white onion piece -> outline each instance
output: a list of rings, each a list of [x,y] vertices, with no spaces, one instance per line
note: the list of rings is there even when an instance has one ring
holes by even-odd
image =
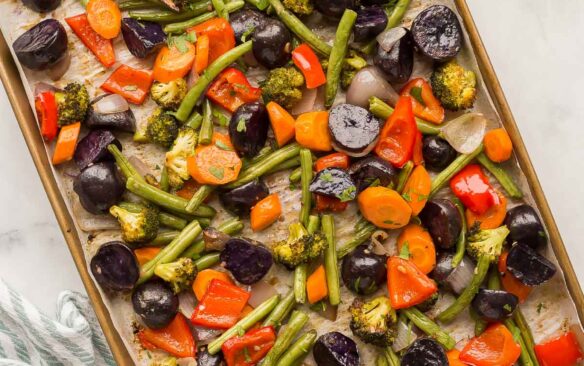
[[[197,362],[195,358],[191,357],[187,357],[185,358],[181,358],[177,359],[176,364],[178,366],[196,366],[197,364]]]
[[[129,109],[129,104],[125,98],[118,94],[109,94],[98,100],[93,106],[96,113],[103,114],[110,114],[124,112]]]
[[[70,66],[71,61],[71,57],[69,52],[66,52],[62,59],[54,65],[49,69],[47,71],[48,76],[54,81],[61,79],[61,78],[67,71]]]
[[[347,103],[360,106],[367,109],[369,105],[369,98],[373,96],[377,97],[383,100],[390,100],[390,104],[395,105],[399,96],[389,83],[385,79],[383,74],[376,66],[369,66],[361,70],[355,75],[347,92]]]
[[[451,274],[447,277],[446,282],[453,292],[459,295],[465,288],[469,286],[473,276],[474,275],[475,265],[472,260],[465,256],[459,265],[453,270]]]
[[[194,67],[192,67],[188,75],[187,76],[187,86],[188,90],[190,90],[198,80],[200,77],[200,75],[196,72]]]
[[[134,155],[133,155],[128,158],[128,160],[133,167],[135,167],[139,174],[144,177],[144,176],[149,175],[153,175],[153,174],[149,168],[144,162]]]
[[[54,86],[43,82],[40,82],[36,84],[35,83],[34,94],[36,96],[44,92],[52,91],[53,92],[57,90]]]
[[[419,337],[413,329],[413,324],[411,329],[407,324],[401,321],[398,321],[397,326],[397,334],[393,344],[392,343],[392,348],[396,353],[406,348]]]
[[[217,338],[223,333],[223,330],[207,328],[203,327],[196,326],[192,327],[193,332],[197,345],[205,345],[210,343]]]
[[[92,232],[104,230],[119,230],[120,228],[119,224],[115,218],[109,214],[95,215],[85,210],[81,204],[77,196],[74,196],[72,206],[73,216],[82,231],[87,232]]]
[[[298,115],[309,112],[313,111],[318,91],[317,89],[305,89],[303,92],[303,97],[290,111],[292,115]]]
[[[448,141],[457,152],[465,154],[468,154],[474,151],[482,142],[486,131],[487,121],[483,114],[477,113],[466,113],[447,123],[441,129],[441,136]]]
[[[178,295],[179,301],[179,310],[185,317],[190,318],[194,311],[197,302],[195,297],[193,293],[189,291],[183,291]]]
[[[355,152],[343,149],[343,148],[333,141],[331,143],[332,146],[335,151],[344,153],[352,157],[356,157],[356,158],[365,156],[371,152],[374,148],[378,142],[378,138],[377,138],[373,141],[366,147],[360,152]]]
[[[383,50],[389,52],[392,48],[396,42],[403,38],[406,32],[406,29],[401,27],[394,27],[379,34],[376,38],[377,41]]]
[[[377,255],[387,255],[389,254],[385,247],[384,248],[383,243],[387,240],[389,236],[385,231],[379,230],[372,234],[371,239],[372,246],[371,247],[372,252]]]
[[[324,86],[322,86],[318,88],[317,94],[313,107],[313,111],[323,111],[327,110],[326,106],[325,105],[325,90]]]
[[[249,305],[255,308],[261,304],[268,299],[272,297],[277,294],[277,292],[274,287],[265,281],[261,281],[251,286],[250,293],[251,295],[248,301]]]

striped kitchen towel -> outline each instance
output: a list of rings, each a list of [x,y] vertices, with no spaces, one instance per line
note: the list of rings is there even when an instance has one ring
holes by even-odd
[[[93,311],[86,296],[72,291],[64,291],[59,295],[58,300],[57,320],[55,321],[41,312],[34,306],[0,279],[0,366],[49,365],[89,365],[93,366],[116,365]]]

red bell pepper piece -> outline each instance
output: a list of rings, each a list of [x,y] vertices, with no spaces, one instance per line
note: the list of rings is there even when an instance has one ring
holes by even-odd
[[[521,353],[521,347],[514,339],[510,331],[502,324],[493,324],[486,329],[480,336],[473,338],[468,342],[459,355],[459,359],[466,364],[477,366],[513,366],[518,359]]]
[[[265,357],[274,344],[276,339],[276,334],[272,326],[268,326],[257,329],[253,329],[249,331],[243,336],[238,336],[228,339],[222,346],[222,350],[227,366],[249,366],[256,365],[261,359]]]
[[[431,86],[422,78],[416,78],[407,83],[402,89],[400,96],[412,96],[413,111],[416,116],[436,124],[442,123],[445,115],[445,111],[440,102],[433,94]]]
[[[391,302],[392,308],[397,309],[409,308],[423,302],[432,296],[438,289],[436,283],[420,270],[412,261],[396,256],[391,256],[387,262],[387,281],[389,296]]]
[[[422,148],[423,150],[423,137],[420,131],[418,131],[416,135],[415,143],[414,143],[412,160],[415,166],[422,165],[424,164],[423,153]]]
[[[199,303],[195,308],[191,318],[193,324],[216,329],[227,329],[234,325],[240,318],[241,313],[248,301],[250,293],[232,284],[214,278],[211,282],[205,294]]]
[[[317,172],[319,172],[326,168],[330,168],[334,167],[344,169],[348,169],[349,165],[349,158],[347,154],[340,152],[336,152],[338,153],[333,153],[322,157],[316,160],[315,167]]]
[[[237,69],[233,68],[228,68],[221,73],[213,82],[206,93],[207,97],[215,103],[221,106],[232,113],[236,111],[239,107],[245,103],[258,101],[261,96],[261,89],[253,87],[249,82],[244,73]]]
[[[484,213],[491,207],[499,202],[499,198],[497,194],[490,184],[486,176],[479,165],[475,164],[470,164],[464,168],[450,180],[450,187],[454,194],[461,200],[465,207],[475,213],[480,215]]]
[[[326,77],[318,57],[312,49],[306,44],[302,44],[293,50],[292,57],[294,63],[304,75],[306,82],[306,88],[311,89],[316,88],[326,83]]]
[[[534,347],[537,358],[541,366],[575,366],[583,357],[582,351],[573,332],[570,331],[556,338],[541,344],[539,344]]]
[[[228,20],[221,18],[214,18],[188,29],[187,32],[194,31],[196,32],[196,36],[207,35],[209,38],[209,50],[208,63],[209,65],[219,57],[228,51],[235,47],[235,37],[233,29]]]
[[[332,212],[341,212],[345,210],[348,206],[348,202],[343,202],[338,198],[334,197],[330,197],[318,194],[316,194],[315,196],[316,204],[316,208],[315,206],[316,211],[321,212],[331,211]]]
[[[112,66],[116,60],[112,40],[110,39],[105,39],[93,30],[90,25],[86,13],[64,19],[67,23],[83,43],[98,59],[104,66],[108,68]]]
[[[142,104],[146,97],[153,81],[153,74],[151,70],[138,70],[126,65],[120,65],[101,86],[102,89],[108,92],[119,94],[132,103],[137,104]]]
[[[185,317],[179,312],[168,326],[160,329],[155,329],[145,328],[139,331],[138,338],[144,347],[151,350],[157,349],[161,349],[179,358],[190,357],[194,357],[196,353],[196,345],[192,333]]]
[[[400,168],[412,157],[417,131],[417,127],[412,109],[412,98],[408,96],[401,96],[398,101],[395,109],[388,119],[383,128],[378,142],[375,148],[376,154],[396,167]]]
[[[52,141],[57,136],[58,130],[58,110],[54,92],[50,91],[45,91],[36,96],[35,101],[35,107],[37,114],[38,122],[39,120],[41,134],[46,141]]]

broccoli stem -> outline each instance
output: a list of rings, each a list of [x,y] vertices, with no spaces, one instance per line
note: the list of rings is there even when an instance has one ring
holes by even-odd
[[[236,181],[224,186],[224,188],[229,189],[235,188],[258,178],[262,176],[286,161],[295,157],[299,154],[300,147],[297,143],[292,143],[271,153],[270,155],[256,164],[251,165],[244,171],[240,173],[239,177]]]
[[[145,182],[144,178],[138,172],[131,164],[127,158],[123,155],[116,145],[110,144],[107,148],[114,158],[123,175],[124,175],[126,179],[133,177],[138,180]]]
[[[238,334],[246,331],[263,319],[273,310],[280,300],[280,295],[274,295],[274,296],[266,300],[225,332],[218,338],[212,342],[208,344],[208,352],[212,355],[217,354],[220,350],[224,342]]]
[[[269,170],[265,175],[268,175],[293,168],[299,167],[301,164],[300,158],[299,157],[296,157],[289,159]]]
[[[408,179],[414,168],[414,163],[410,160],[403,166],[399,173],[397,185],[395,190],[399,193],[402,194]]]
[[[201,234],[202,230],[200,225],[197,221],[193,221],[187,225],[173,241],[161,250],[154,258],[143,265],[140,270],[140,277],[137,284],[143,283],[150,279],[154,274],[154,270],[157,265],[169,263],[177,259],[182,252]]]
[[[198,130],[200,127],[202,123],[203,117],[201,114],[196,111],[194,111],[185,123],[185,126]]]
[[[217,13],[218,16],[227,20],[229,20],[229,12],[226,8],[226,4],[221,0],[211,0],[213,7]]]
[[[447,167],[436,176],[434,178],[432,182],[431,191],[429,197],[433,197],[443,186],[449,182],[452,177],[460,171],[466,166],[479,154],[480,154],[484,146],[481,143],[474,151],[469,154],[461,154]]]
[[[285,8],[280,0],[269,0],[270,4],[282,22],[299,38],[310,45],[317,52],[324,56],[329,56],[333,48],[330,46],[315,34],[298,18],[291,12]]]
[[[214,191],[215,187],[208,185],[202,185],[195,193],[191,198],[185,208],[186,211],[190,213],[194,213],[208,196]]]
[[[269,5],[269,1],[267,0],[246,0],[248,3],[254,6],[259,10],[262,11],[266,9]]]
[[[309,318],[305,313],[295,310],[292,314],[288,323],[279,333],[275,343],[261,363],[261,366],[274,366],[278,364],[278,360],[287,350],[294,339],[307,322]]]
[[[198,271],[202,271],[203,270],[211,267],[219,263],[220,261],[220,252],[213,252],[215,253],[210,253],[203,256],[195,260],[194,262],[196,266]]]
[[[163,232],[159,232],[155,239],[154,239],[148,244],[151,246],[162,246],[167,244],[171,242],[180,234],[180,231],[165,231]]]
[[[397,26],[401,23],[402,19],[410,4],[411,0],[398,0],[397,4],[393,7],[392,11],[388,15],[388,22],[385,29],[386,30],[393,28]],[[366,54],[370,54],[374,51],[378,40],[374,39],[361,48],[361,51]]]
[[[433,321],[418,309],[414,307],[411,308],[403,309],[400,311],[420,329],[429,336],[434,339],[438,342],[442,344],[448,351],[454,348],[457,342],[446,332],[440,328],[440,326]]]
[[[339,85],[339,81],[344,61],[348,48],[350,36],[357,17],[357,13],[351,9],[346,9],[343,14],[338,26],[333,47],[330,54],[327,70],[325,92],[325,107],[331,107],[336,97]]]
[[[361,230],[357,231],[349,241],[345,243],[337,250],[339,260],[351,252],[358,246],[368,240],[371,236],[377,229],[373,224],[367,223]]]
[[[182,230],[187,225],[187,221],[186,220],[168,213],[164,212],[160,212],[158,216],[160,224],[167,227],[179,230]]]
[[[232,218],[225,221],[218,226],[216,229],[228,235],[232,235],[240,232],[243,228],[243,223],[237,218]],[[181,257],[188,257],[193,259],[197,259],[201,253],[205,250],[205,244],[203,238],[193,244],[182,253]]]
[[[217,11],[210,11],[210,12],[197,16],[191,19],[191,17],[186,17],[187,20],[181,19],[182,21],[174,23],[167,24],[163,29],[165,33],[170,34],[184,33],[188,29],[202,23],[212,19],[217,16]],[[244,1],[240,0],[235,0],[225,4],[225,10],[230,13],[236,11],[240,9],[245,5]]]
[[[294,366],[299,364],[308,354],[317,340],[317,332],[313,329],[299,337],[286,351],[286,352],[278,362],[278,366]]]
[[[300,216],[299,220],[305,227],[308,226],[308,222],[311,208],[312,193],[310,191],[309,186],[312,179],[313,172],[312,169],[312,156],[310,150],[303,148],[300,151],[301,175],[302,194]]]
[[[322,218],[322,230],[327,239],[328,245],[325,251],[324,258],[324,262],[327,282],[329,302],[331,305],[335,306],[340,304],[340,289],[339,272],[337,260],[337,254],[335,242],[334,223],[334,217],[331,215],[324,215]]]
[[[167,168],[165,167],[164,167],[161,172],[161,175],[159,183],[159,187],[162,191],[167,192],[171,191],[170,190],[170,186],[168,176]]]
[[[268,326],[272,326],[277,329],[281,325],[295,305],[294,298],[294,291],[289,291],[286,295],[278,304],[272,311],[262,324],[263,327]]]
[[[304,263],[299,265],[295,268],[294,275],[293,287],[294,291],[294,295],[296,302],[301,304],[305,303],[306,299],[306,284],[308,268],[308,263]],[[320,218],[315,215],[310,215],[308,219],[308,223],[306,227],[309,234],[314,234],[318,229],[320,225]]]
[[[389,116],[393,113],[394,109],[380,99],[376,97],[371,97],[369,100],[369,109],[372,114],[381,119],[385,121]],[[433,124],[429,122],[423,120],[417,117],[415,117],[416,122],[418,129],[422,134],[427,135],[438,135],[440,132],[440,128]]]
[[[479,257],[472,279],[470,283],[456,300],[446,309],[439,314],[436,319],[446,323],[450,322],[468,306],[478,292],[480,286],[487,275],[491,263],[488,255],[483,255]]]
[[[385,357],[388,363],[388,366],[400,366],[400,360],[391,347],[386,347],[384,350]]]
[[[203,103],[203,116],[202,123],[199,134],[199,144],[206,145],[210,144],[212,140],[213,131],[212,110],[211,102],[206,98]]]
[[[456,250],[452,260],[452,268],[456,268],[460,264],[463,259],[465,254],[466,244],[466,239],[467,225],[465,212],[462,204],[459,199],[455,197],[453,201],[458,210],[459,214],[460,214],[462,227],[456,245]]]
[[[189,6],[188,10],[184,10],[178,13],[170,10],[161,10],[135,11],[131,11],[128,13],[129,17],[139,20],[146,21],[150,21],[162,23],[180,21],[188,19],[207,12],[212,5],[210,1],[200,1]]]
[[[516,199],[520,199],[524,196],[522,192],[508,173],[502,168],[497,164],[490,160],[484,153],[480,153],[477,157],[477,161],[491,173],[498,181],[505,190],[510,197]]]
[[[188,92],[175,114],[175,116],[178,120],[183,122],[187,120],[197,102],[208,86],[223,70],[236,61],[242,56],[252,50],[252,41],[248,41],[232,49],[225,53],[208,66],[192,88]]]
[[[298,167],[291,172],[289,178],[290,183],[296,183],[301,180],[302,172],[302,168],[300,167]]]

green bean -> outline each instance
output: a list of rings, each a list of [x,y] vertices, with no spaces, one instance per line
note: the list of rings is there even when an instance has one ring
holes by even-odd
[[[449,182],[452,177],[460,171],[466,166],[479,154],[480,154],[484,146],[481,143],[474,151],[469,154],[461,154],[447,167],[436,176],[435,177],[432,182],[431,191],[429,196],[432,197],[446,184]]]
[[[454,198],[453,202],[457,208],[461,219],[462,226],[461,231],[457,240],[456,246],[456,250],[452,260],[452,268],[456,268],[464,258],[466,246],[466,238],[467,226],[466,217],[463,205],[458,198]]]
[[[199,188],[191,198],[185,208],[187,212],[192,213],[196,211],[197,209],[210,194],[214,191],[215,187],[208,185],[203,185],[199,187]]]
[[[185,123],[185,126],[198,130],[200,127],[202,123],[203,117],[201,114],[196,111],[191,114],[191,115]]]
[[[439,321],[447,323],[451,321],[467,307],[478,292],[480,286],[487,275],[491,263],[489,256],[485,255],[480,257],[479,258],[474,273],[470,283],[456,300],[446,309],[439,314],[436,318]]]
[[[301,180],[302,171],[302,167],[298,167],[291,172],[289,178],[290,183],[296,183]]]
[[[475,322],[474,331],[475,336],[480,336],[485,330],[488,325],[488,322],[478,315],[475,310],[471,307],[469,309],[469,313],[471,317],[474,321]]]
[[[218,226],[216,229],[228,235],[232,235],[240,232],[243,228],[243,223],[237,218],[232,218],[225,221]],[[203,238],[194,243],[181,254],[181,257],[187,257],[195,259],[199,257],[200,253],[202,253],[205,249],[205,244]]]
[[[211,267],[219,263],[220,261],[220,252],[214,252],[205,255],[195,260],[194,262],[196,266],[198,271],[202,271],[203,270]]]
[[[188,29],[197,25],[205,22],[216,17],[218,12],[214,11],[210,11],[210,12],[203,14],[193,18],[178,22],[172,23],[165,25],[163,29],[165,33],[170,34],[184,33]],[[225,9],[230,13],[236,11],[240,9],[245,5],[244,1],[240,0],[235,0],[225,5]]]
[[[277,329],[283,322],[294,307],[295,303],[294,298],[294,291],[289,291],[286,295],[278,304],[272,311],[262,324],[263,327],[268,326],[272,326]]]
[[[110,144],[107,148],[110,153],[111,153],[115,160],[117,165],[120,169],[125,178],[128,179],[132,177],[137,180],[144,181],[144,177],[133,167],[129,161],[121,152],[116,145]]]
[[[164,191],[169,193],[170,187],[168,176],[168,172],[166,166],[162,168],[159,184],[159,188]]]
[[[339,272],[337,260],[337,254],[335,242],[335,238],[334,217],[331,215],[324,215],[321,222],[322,230],[326,237],[328,244],[324,256],[324,262],[327,282],[329,301],[331,305],[335,306],[340,304],[340,289]]]
[[[233,326],[223,333],[220,337],[208,344],[208,352],[212,355],[217,354],[221,349],[221,347],[225,341],[240,333],[244,333],[246,331],[258,322],[265,318],[274,308],[278,304],[280,297],[279,295],[274,295],[273,297],[269,298],[240,320]]]
[[[300,159],[298,156],[287,160],[280,164],[274,167],[265,173],[265,175],[268,175],[276,173],[282,171],[287,170],[301,166]]]
[[[267,0],[245,0],[252,5],[254,5],[258,10],[263,11],[269,6],[269,1]]]
[[[293,285],[294,291],[294,295],[296,302],[301,304],[305,303],[306,299],[306,285],[308,266],[307,262],[299,265],[295,268],[294,275]],[[320,218],[315,215],[310,215],[308,219],[308,223],[306,227],[308,232],[312,235],[319,228],[320,224]]]
[[[166,245],[176,238],[180,233],[180,231],[162,231],[164,232],[159,232],[155,239],[149,242],[149,246],[161,246]]]
[[[223,70],[252,49],[252,41],[248,41],[230,50],[218,58],[206,68],[204,72],[190,90],[182,101],[175,115],[176,118],[180,121],[186,121],[202,94],[204,93],[207,87]]]
[[[380,99],[376,97],[371,97],[369,100],[369,109],[372,114],[381,119],[385,121],[393,113],[394,109]],[[417,117],[415,117],[416,122],[418,129],[422,134],[427,135],[438,135],[440,132],[440,128],[433,124],[429,122],[423,120]]]
[[[513,336],[514,340],[520,344],[521,352],[520,357],[520,361],[523,366],[535,366],[524,340],[519,329],[517,327],[512,319],[505,319],[504,323]]]
[[[312,193],[310,191],[309,186],[312,179],[313,174],[312,167],[312,158],[310,150],[303,148],[300,151],[301,170],[302,168],[301,179],[302,192],[301,207],[299,221],[305,226],[307,226],[311,208]]]
[[[397,185],[395,190],[399,193],[403,193],[403,191],[408,180],[414,168],[414,164],[412,161],[408,161],[402,168],[399,173],[398,178]]]
[[[450,350],[454,348],[457,342],[446,332],[440,328],[440,326],[433,321],[418,309],[414,307],[406,309],[402,309],[401,312],[415,325],[425,333],[429,336],[434,339],[441,344],[448,350]]]
[[[530,328],[519,306],[514,310],[513,319],[515,323],[519,329],[523,339],[528,352],[533,362],[536,366],[540,366],[534,350],[535,342]]]
[[[240,173],[239,177],[236,181],[224,186],[224,188],[229,189],[235,188],[258,178],[269,172],[272,169],[277,167],[288,160],[298,156],[301,147],[296,143],[292,143],[271,153],[270,155],[258,163],[251,165],[244,171]]]
[[[218,16],[227,20],[229,20],[229,13],[227,9],[226,8],[226,4],[222,1],[224,0],[211,0],[213,7],[217,13]]]
[[[333,104],[337,94],[343,63],[348,49],[349,41],[357,16],[356,12],[347,8],[344,12],[337,28],[334,44],[330,54],[327,70],[325,92],[325,106],[329,108]]]
[[[138,20],[158,22],[160,23],[182,21],[210,11],[212,7],[211,1],[201,1],[193,4],[187,9],[181,12],[177,12],[169,10],[160,10],[138,11],[131,11],[128,13],[130,17]]]
[[[358,231],[352,236],[350,240],[343,244],[337,251],[338,259],[342,258],[354,250],[358,246],[368,240],[371,236],[377,229],[373,224],[367,223],[362,229]]]
[[[386,347],[384,350],[385,355],[388,363],[388,366],[400,366],[400,360],[391,347]]]
[[[388,22],[385,29],[386,30],[393,28],[401,24],[402,19],[410,4],[411,0],[398,0],[397,4],[393,7],[392,11],[388,15]],[[370,54],[374,51],[377,44],[377,40],[373,39],[362,48],[361,50],[363,53]]]
[[[271,146],[266,146],[260,150],[257,155],[250,159],[248,158],[241,159],[243,160],[243,164],[242,168],[245,169],[252,165],[257,164],[268,156],[274,151]]]
[[[309,44],[314,50],[324,56],[329,56],[333,48],[330,46],[315,34],[299,19],[291,12],[286,9],[280,0],[269,0],[269,2],[282,22],[288,27],[288,29],[305,42]]]
[[[199,138],[198,143],[202,145],[206,145],[210,144],[212,140],[213,131],[212,110],[211,103],[207,98],[203,102],[203,118],[202,123],[199,134]]]
[[[186,220],[166,212],[160,212],[159,215],[159,220],[161,225],[171,228],[179,230],[182,230],[187,225],[187,221]]]
[[[483,153],[482,153],[477,156],[477,161],[487,169],[497,180],[505,190],[510,197],[516,199],[520,199],[524,196],[522,192],[508,173],[502,168],[497,164],[493,162]]]
[[[118,3],[118,5],[120,10],[125,10],[146,9],[159,8],[158,4],[154,2],[141,0],[128,0],[126,1],[122,1]]]
[[[302,362],[302,361],[309,353],[311,349],[315,343],[317,339],[317,332],[313,329],[299,337],[286,351],[286,352],[278,362],[278,366],[294,366]]]
[[[275,366],[278,364],[278,360],[289,347],[296,336],[308,321],[309,317],[305,313],[295,310],[292,314],[289,322],[279,333],[277,338],[273,346],[260,364],[262,366]]]
[[[187,225],[173,241],[161,250],[154,258],[143,265],[140,270],[140,277],[137,284],[143,283],[153,276],[155,267],[160,264],[170,263],[179,257],[179,255],[201,234],[202,230],[200,225],[197,221],[193,221]]]

